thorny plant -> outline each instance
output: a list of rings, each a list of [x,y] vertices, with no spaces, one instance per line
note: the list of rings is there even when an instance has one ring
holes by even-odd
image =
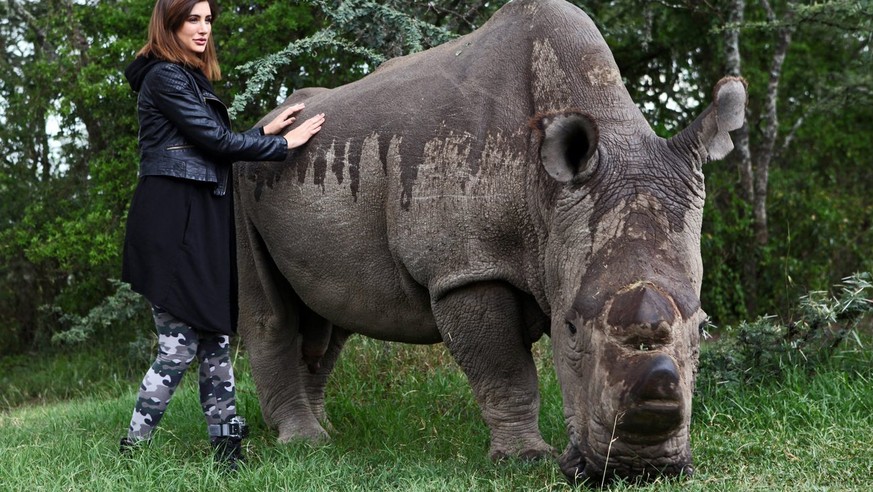
[[[291,63],[302,54],[319,50],[344,52],[358,56],[369,66],[375,67],[390,57],[417,52],[453,39],[456,35],[444,28],[427,23],[386,5],[367,0],[346,0],[337,5],[326,0],[308,0],[309,3],[319,8],[330,21],[329,25],[310,36],[292,42],[283,50],[237,67],[239,71],[249,76],[245,89],[234,100],[230,110],[232,116],[242,111],[267,84],[275,78],[279,68]],[[374,46],[361,39],[364,32],[374,33],[390,33],[395,39],[389,40],[383,39]]]
[[[864,343],[859,333],[859,327],[873,310],[873,274],[859,273],[845,278],[835,288],[835,294],[823,291],[813,291],[799,299],[795,320],[783,324],[776,316],[762,316],[752,322],[741,322],[736,328],[728,327],[723,330],[724,336],[701,354],[699,380],[702,385],[717,384],[751,383],[780,380],[790,368],[798,368],[813,374],[820,366],[833,360],[840,347],[845,348],[847,341],[853,342],[856,348],[864,349]]]

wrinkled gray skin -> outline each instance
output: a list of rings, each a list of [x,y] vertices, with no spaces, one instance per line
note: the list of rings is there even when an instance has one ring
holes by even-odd
[[[698,326],[706,317],[699,304],[702,270],[699,247],[704,191],[703,163],[724,157],[733,147],[727,132],[742,125],[746,93],[742,79],[724,78],[714,90],[714,101],[691,126],[668,140],[656,136],[626,92],[610,50],[591,20],[578,8],[560,0],[517,0],[506,5],[476,32],[425,52],[389,61],[363,80],[334,89],[306,89],[294,93],[282,106],[306,102],[300,121],[315,113],[327,113],[324,129],[285,163],[239,163],[235,172],[240,276],[240,332],[247,346],[264,418],[279,431],[279,441],[325,439],[324,385],[349,332],[403,343],[444,343],[467,376],[491,434],[490,457],[536,458],[555,454],[539,433],[537,375],[530,348],[544,333],[550,335],[562,394],[570,442],[558,461],[565,475],[578,481],[690,473],[689,421],[698,347]]]

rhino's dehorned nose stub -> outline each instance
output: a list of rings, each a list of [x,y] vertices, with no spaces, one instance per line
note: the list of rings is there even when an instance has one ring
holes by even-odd
[[[616,296],[610,309],[607,321],[614,330],[613,335],[621,340],[625,344],[636,348],[663,345],[670,342],[670,328],[675,320],[675,316],[673,303],[651,284],[641,284]]]

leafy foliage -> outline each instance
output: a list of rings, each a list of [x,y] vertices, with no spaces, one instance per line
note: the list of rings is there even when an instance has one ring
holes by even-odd
[[[701,353],[700,372],[701,384],[705,387],[728,384],[771,383],[782,380],[785,375],[797,369],[813,373],[827,366],[837,352],[837,348],[849,340],[857,344],[857,348],[864,348],[858,329],[873,309],[873,276],[869,273],[859,273],[846,278],[837,286],[838,294],[833,295],[823,291],[814,291],[800,298],[797,308],[797,319],[786,324],[781,322],[774,316],[762,316],[751,322],[741,322],[736,328],[728,327],[720,340]]]
[[[278,67],[289,64],[302,54],[312,52],[318,49],[330,49],[342,51],[361,56],[375,63],[384,61],[382,56],[367,49],[358,47],[336,37],[336,33],[326,30],[322,30],[312,36],[296,41],[277,53],[270,55],[255,62],[250,62],[239,67],[239,71],[251,75],[245,91],[235,99],[230,111],[235,115],[242,111],[249,102],[255,98],[257,94],[261,92],[266,84],[275,78]]]
[[[381,4],[368,0],[351,0],[339,2],[329,2],[325,0],[309,0],[328,21],[328,25],[309,36],[294,41],[280,51],[241,65],[238,70],[249,77],[244,91],[236,97],[231,108],[233,114],[239,114],[251,100],[261,93],[265,85],[274,79],[280,68],[295,62],[301,55],[319,51],[327,55],[319,62],[330,65],[339,65],[339,55],[346,55],[345,60],[350,61],[354,72],[358,72],[358,76],[368,73],[371,69],[389,58],[419,51],[444,42],[454,37],[453,33],[393,8],[389,3]]]
[[[0,24],[2,78],[0,101],[4,101],[0,148],[2,175],[12,177],[0,183],[3,206],[0,220],[0,308],[6,322],[0,328],[0,335],[9,340],[0,350],[13,352],[48,341],[54,328],[40,307],[49,303],[68,310],[98,303],[108,288],[107,278],[117,269],[124,210],[132,188],[131,173],[135,173],[135,116],[129,91],[120,84],[119,66],[129,45],[112,34],[138,19],[128,9],[130,2],[120,1],[91,5],[68,2],[15,2],[6,3],[11,22]]]
[[[92,308],[84,317],[73,313],[64,313],[56,306],[52,306],[47,309],[57,317],[57,324],[66,328],[52,335],[52,342],[64,344],[74,344],[84,342],[105,330],[115,326],[121,326],[144,315],[144,301],[140,295],[131,291],[129,285],[113,279],[112,284],[116,289],[115,293],[107,297],[98,305]]]

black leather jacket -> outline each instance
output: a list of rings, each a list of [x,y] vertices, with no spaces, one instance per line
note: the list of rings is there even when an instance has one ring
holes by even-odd
[[[210,90],[208,81],[199,73],[195,74],[191,69],[169,62],[139,57],[128,68],[125,73],[134,90],[138,92],[139,144],[141,158],[139,176],[162,175],[215,183],[214,195],[226,194],[228,176],[232,162],[240,160],[284,160],[287,155],[287,141],[281,136],[264,135],[262,128],[254,128],[244,133],[232,133],[227,107]]]

